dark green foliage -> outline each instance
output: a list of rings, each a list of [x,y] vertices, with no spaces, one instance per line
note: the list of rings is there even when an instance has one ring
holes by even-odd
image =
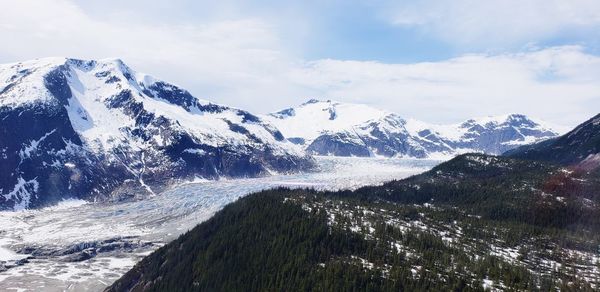
[[[147,257],[113,285],[108,291],[437,291],[478,291],[490,283],[511,290],[539,290],[592,291],[591,284],[600,285],[600,280],[584,280],[578,275],[582,268],[590,263],[568,255],[566,251],[589,255],[600,253],[600,176],[598,171],[565,168],[550,164],[468,153],[442,164],[428,172],[403,180],[351,191],[325,192],[279,189],[253,194],[227,206],[212,218]],[[518,257],[511,260],[496,251],[518,250]],[[541,265],[545,261],[560,263],[563,268],[557,269]],[[442,237],[453,233],[455,237],[450,241]],[[426,228],[410,227],[412,223],[419,223]]]
[[[329,192],[328,196],[344,198],[359,198],[366,201],[381,200],[405,204],[418,204],[431,203],[459,208],[468,213],[489,219],[522,222],[543,227],[566,228],[573,230],[584,230],[600,232],[600,208],[590,208],[590,201],[594,204],[600,203],[600,174],[593,172],[587,172],[575,169],[570,170],[550,164],[477,154],[464,154],[444,163],[423,174],[399,181],[393,181],[380,186],[362,188],[355,191]]]
[[[335,291],[423,291],[456,289],[466,291],[481,290],[481,286],[474,288],[457,274],[441,281],[430,272],[424,272],[415,278],[411,271],[411,266],[403,253],[390,252],[389,245],[373,240],[365,240],[362,235],[329,227],[324,212],[307,212],[295,203],[284,203],[284,197],[294,196],[292,191],[278,190],[251,195],[227,206],[211,219],[148,256],[107,290],[113,291]],[[423,261],[418,261],[425,271],[429,265],[436,271],[444,271],[444,266],[436,266],[438,259],[445,258],[448,262],[451,252],[438,238],[425,234],[409,234],[403,242],[424,252]],[[389,274],[384,278],[382,270],[363,268],[358,257],[379,265],[389,265]],[[382,237],[394,238],[401,234],[397,230],[381,225],[378,231]]]
[[[328,229],[324,213],[309,214],[297,205],[282,203],[283,197],[268,193],[250,196],[227,206],[212,218],[149,256],[137,265],[110,289],[116,291],[126,290],[169,291],[273,291],[291,290],[306,291],[313,287],[327,287],[335,290],[344,289],[347,285],[365,287],[377,282],[370,281],[371,276],[356,272],[346,271],[343,262],[325,270],[318,269],[318,263],[327,261],[332,258],[366,250],[366,242],[356,234],[337,232],[332,232]],[[352,277],[352,283],[340,281],[338,277]],[[346,273],[357,273],[360,277],[350,276]]]

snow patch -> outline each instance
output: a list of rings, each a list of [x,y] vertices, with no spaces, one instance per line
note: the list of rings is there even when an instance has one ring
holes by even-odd
[[[22,160],[23,160],[30,157],[32,152],[38,151],[37,150],[37,148],[40,144],[42,142],[49,136],[55,132],[57,130],[53,130],[43,135],[40,139],[36,140],[31,140],[24,148],[19,151],[19,155],[21,159]]]
[[[21,177],[19,177],[15,186],[12,191],[4,195],[5,200],[13,200],[15,203],[13,208],[15,211],[27,209],[30,203],[32,195],[37,195],[39,184],[36,178],[27,181]]]

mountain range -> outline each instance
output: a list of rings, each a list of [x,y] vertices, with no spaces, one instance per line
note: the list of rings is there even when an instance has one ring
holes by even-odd
[[[35,208],[51,204],[66,198],[80,198],[90,200],[121,200],[152,195],[181,180],[249,177],[314,170],[316,166],[312,155],[401,157],[447,159],[464,152],[498,154],[521,145],[555,137],[557,132],[539,122],[518,114],[469,120],[459,124],[435,125],[411,119],[405,119],[396,114],[364,105],[312,99],[302,105],[266,115],[256,115],[249,112],[199,99],[180,87],[135,71],[118,59],[96,60],[83,60],[64,58],[45,58],[0,66],[0,210]]]
[[[441,125],[431,124],[413,119],[405,119],[396,114],[361,104],[342,103],[329,100],[323,101],[312,99],[297,107],[285,109],[268,115],[264,117],[276,126],[291,141],[303,146],[309,152],[316,155],[405,157],[422,158],[450,158],[460,153],[477,152],[492,154],[499,154],[519,146],[555,137],[559,134],[550,127],[520,114],[512,114],[500,116],[472,119],[456,124]]]
[[[582,163],[588,165],[600,161],[600,157],[598,154],[600,151],[600,115],[596,116],[581,124],[574,129],[564,135],[548,140],[517,148],[506,153],[507,156],[524,159],[548,161],[556,163],[565,164]]]
[[[0,209],[19,209],[39,207],[66,198],[81,198],[95,200],[154,194],[175,181],[204,178],[260,176],[276,172],[293,172],[310,169],[315,166],[313,159],[300,148],[286,140],[276,127],[261,118],[246,111],[216,104],[196,98],[187,91],[174,85],[134,71],[120,60],[82,60],[62,58],[46,58],[0,66]]]
[[[460,155],[424,173],[405,179],[359,189],[328,192],[279,188],[250,195],[227,206],[213,217],[143,259],[105,291],[307,291],[312,290],[343,291],[597,291],[600,286],[598,247],[600,243],[600,197],[599,120],[597,115],[565,135],[511,151],[502,156],[471,153]]]
[[[225,207],[213,217],[148,256],[106,290],[110,291],[323,290],[423,291],[428,290],[592,290],[600,287],[597,250],[600,241],[600,115],[592,118],[563,135],[541,122],[520,114],[470,119],[459,124],[439,125],[403,118],[398,114],[364,105],[312,99],[298,106],[262,116],[196,98],[183,88],[135,71],[118,59],[94,60],[47,58],[0,66],[0,211],[43,207],[70,197],[96,201],[136,199],[160,193],[170,185],[199,178],[213,179],[249,177],[316,170],[314,155],[450,159],[418,176],[354,190],[328,191],[275,189],[248,196]]]

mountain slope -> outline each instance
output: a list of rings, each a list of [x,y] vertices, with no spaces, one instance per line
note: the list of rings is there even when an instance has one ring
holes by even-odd
[[[200,100],[181,88],[134,71],[119,60],[88,61],[60,58],[49,58],[0,66],[0,192],[0,209],[17,209],[37,207],[65,198],[103,199],[108,195],[115,197],[128,196],[142,192],[152,193],[179,179],[256,176],[276,172],[296,171],[311,168],[314,162],[302,150],[286,140],[273,125],[248,112]]]
[[[212,218],[144,259],[106,291],[216,291],[237,290],[254,291],[277,290],[295,291],[318,290],[347,291],[428,291],[541,290],[545,291],[560,290],[592,291],[600,285],[600,273],[597,268],[597,248],[600,243],[600,176],[598,171],[579,172],[550,164],[477,154],[465,154],[440,165],[429,172],[404,180],[351,191],[326,192],[278,189],[251,195],[228,206]]]
[[[270,114],[266,117],[280,129],[288,139],[297,139],[302,142],[299,144],[306,144],[320,136],[324,132],[335,132],[347,130],[359,124],[384,117],[388,113],[365,105],[357,104],[341,103],[333,101],[322,101],[315,99],[311,99],[295,108],[290,108],[274,113]]]
[[[552,163],[481,154],[462,154],[426,172],[406,179],[349,191],[326,192],[278,189],[251,195],[230,205],[212,218],[146,258],[110,287],[106,291],[179,290],[288,290],[461,291],[507,290],[524,291],[596,291],[600,286],[598,247],[600,242],[600,165],[584,160],[576,165],[564,166]],[[574,139],[571,144],[553,148],[560,153],[588,148],[589,139]],[[595,117],[569,134],[591,138],[590,127],[597,125]],[[261,248],[256,249],[254,241],[249,238],[260,240]],[[288,244],[284,247],[272,248],[278,244]]]
[[[581,124],[571,131],[559,137],[538,143],[521,147],[505,153],[504,155],[511,157],[525,159],[546,161],[564,164],[569,164],[578,163],[586,160],[591,163],[595,160],[599,160],[600,146],[600,115],[598,115]]]
[[[331,101],[319,101],[313,99],[295,108],[286,109],[269,115],[265,117],[278,127],[289,140],[304,146],[309,152],[320,155],[353,156],[370,156],[377,155],[389,157],[396,156],[404,156],[421,158],[443,156],[447,157],[466,152],[480,152],[492,154],[499,154],[516,147],[556,136],[556,132],[522,115],[517,114],[468,120],[460,124],[444,125],[434,125],[415,120],[406,120],[395,114],[380,110],[364,105],[343,103]]]
[[[364,248],[364,241],[357,236],[329,232],[325,216],[313,216],[295,204],[282,204],[281,197],[267,193],[260,196],[251,196],[229,205],[219,212],[205,224],[200,225],[171,243],[146,258],[106,291],[284,291],[300,290],[305,291],[320,284],[317,277],[325,275],[317,269],[319,262],[327,260],[329,256],[336,256],[346,254],[352,250]],[[329,290],[342,291],[344,287],[334,281],[326,284]],[[367,284],[368,277],[354,279]]]
[[[437,125],[425,124],[414,120],[408,121],[408,126],[412,132],[416,132],[420,136],[424,138],[439,139],[443,141],[453,149],[462,149],[462,151],[481,152],[489,154],[498,155],[510,149],[523,145],[550,138],[559,135],[555,131],[539,122],[534,121],[526,116],[521,114],[510,114],[504,115],[470,119],[462,123],[447,125]]]
[[[405,156],[419,158],[433,157],[437,154],[447,155],[454,152],[452,148],[440,139],[435,140],[430,137],[423,137],[413,134],[407,130],[406,126],[407,122],[396,114],[388,114],[378,119],[368,121],[358,125],[353,126],[350,130],[341,130],[337,132],[324,132],[317,138],[311,142],[307,149],[309,152],[321,155],[350,156],[372,156],[376,155],[389,157],[400,156]]]

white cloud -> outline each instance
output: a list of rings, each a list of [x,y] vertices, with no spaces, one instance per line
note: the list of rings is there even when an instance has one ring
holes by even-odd
[[[395,1],[388,8],[385,13],[393,24],[408,27],[416,27],[426,33],[430,33],[452,44],[473,46],[480,45],[496,45],[501,46],[522,45],[527,43],[543,41],[554,37],[569,36],[573,34],[583,32],[587,34],[591,33],[595,35],[600,25],[600,0],[498,0],[492,1],[470,0],[419,0],[417,1]]]
[[[41,0],[37,1],[25,0],[21,1],[0,1],[0,37],[3,41],[0,47],[0,60],[6,62],[50,56],[63,56],[81,58],[95,58],[116,57],[121,58],[132,67],[183,86],[202,97],[215,99],[223,103],[244,105],[257,102],[253,99],[262,92],[266,92],[269,98],[291,94],[286,83],[280,80],[282,70],[287,70],[293,60],[282,52],[279,39],[269,24],[260,19],[250,18],[173,25],[136,18],[99,19],[91,16],[71,1],[61,0]]]
[[[489,55],[469,55],[444,61],[408,64],[387,64],[376,62],[325,60],[311,62],[294,72],[291,79],[335,99],[369,103],[411,117],[440,122],[457,121],[468,117],[516,112],[520,112],[560,124],[572,126],[598,113],[600,108],[591,106],[600,104],[600,57],[587,54],[579,46],[567,46],[513,54]]]
[[[271,111],[303,102],[307,97],[327,98],[367,103],[411,117],[433,122],[459,121],[474,116],[512,112],[521,112],[557,123],[572,126],[597,113],[600,108],[600,58],[586,53],[582,47],[576,46],[553,47],[512,54],[473,54],[443,61],[406,64],[336,60],[323,60],[305,61],[289,52],[284,43],[286,36],[277,35],[277,25],[258,18],[237,18],[230,20],[215,20],[176,25],[142,18],[127,18],[128,13],[122,13],[114,18],[98,18],[88,14],[78,6],[67,0],[11,1],[0,0],[0,40],[0,62],[10,62],[48,56],[66,56],[84,58],[120,57],[135,69],[183,86],[199,97],[259,112]],[[575,24],[593,22],[594,18],[583,15]]]

